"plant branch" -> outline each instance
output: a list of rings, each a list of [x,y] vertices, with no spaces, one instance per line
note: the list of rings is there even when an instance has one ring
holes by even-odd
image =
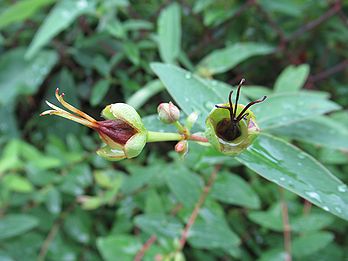
[[[181,238],[179,242],[179,246],[177,250],[177,252],[181,251],[185,245],[187,240],[188,234],[196,219],[198,215],[200,210],[204,203],[208,194],[214,183],[221,166],[217,164],[214,168],[214,169],[209,178],[208,182],[204,188],[196,205],[187,223],[181,236]]]
[[[286,40],[289,42],[292,40],[297,38],[308,31],[309,31],[313,29],[321,24],[337,13],[341,10],[341,5],[340,1],[336,1],[333,5],[328,11],[318,18],[309,22],[291,34]]]
[[[317,74],[313,76],[310,76],[308,80],[309,83],[313,83],[327,78],[334,74],[346,69],[348,66],[348,59],[346,59],[341,62],[330,68]]]
[[[194,141],[203,142],[208,142],[208,139],[204,137],[196,135],[189,135],[189,136],[185,138],[185,135],[177,133],[165,132],[157,132],[149,131],[147,137],[147,142],[155,142],[172,141],[176,141],[185,140],[185,139]]]
[[[59,230],[60,227],[63,221],[67,214],[71,212],[75,208],[76,204],[75,202],[71,204],[66,211],[62,212],[58,218],[54,223],[49,232],[41,247],[38,258],[38,261],[42,261],[46,259],[45,258],[49,249],[50,244],[51,244]]]
[[[283,230],[284,246],[286,254],[285,261],[292,261],[291,248],[291,227],[289,223],[289,219],[287,203],[286,203],[284,195],[284,190],[283,188],[279,188],[280,190],[281,204],[282,210]]]
[[[139,250],[134,259],[134,261],[141,261],[145,254],[145,253],[157,239],[158,238],[154,235],[152,235],[143,245],[141,249]]]

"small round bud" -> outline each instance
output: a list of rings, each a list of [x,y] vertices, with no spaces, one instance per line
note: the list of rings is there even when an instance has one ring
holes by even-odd
[[[167,103],[162,103],[158,106],[157,111],[158,111],[159,119],[163,122],[169,124],[173,123],[179,120],[180,116],[180,110],[171,102]]]
[[[181,155],[181,156],[185,156],[187,154],[188,150],[188,141],[186,140],[182,140],[178,142],[175,146],[175,151]]]

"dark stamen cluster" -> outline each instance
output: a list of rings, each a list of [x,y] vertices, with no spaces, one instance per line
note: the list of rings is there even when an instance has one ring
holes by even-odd
[[[240,94],[240,90],[242,86],[246,79],[242,79],[239,84],[237,90],[237,92],[234,109],[233,107],[232,100],[233,89],[229,94],[229,106],[224,106],[214,105],[218,108],[225,109],[229,110],[230,114],[230,119],[226,118],[222,120],[217,124],[216,129],[217,135],[221,138],[226,141],[231,141],[237,138],[241,135],[241,132],[238,124],[240,120],[247,116],[250,113],[244,113],[253,105],[264,101],[267,97],[265,96],[261,99],[248,103],[238,115],[236,115],[239,98]]]

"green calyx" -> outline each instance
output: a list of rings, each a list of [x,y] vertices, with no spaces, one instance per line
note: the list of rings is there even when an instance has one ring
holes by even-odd
[[[246,111],[247,115],[237,123],[237,125],[239,132],[239,136],[232,140],[225,139],[223,136],[219,135],[219,128],[225,127],[229,128],[228,124],[230,123],[230,116],[229,111],[222,108],[214,108],[207,117],[206,122],[206,130],[205,135],[208,140],[213,147],[224,154],[234,156],[240,153],[250,145],[257,136],[260,130],[256,123],[254,114],[249,110]],[[244,105],[237,105],[237,113],[239,114],[245,107]],[[225,126],[221,126],[221,122],[224,122]],[[226,106],[229,104],[225,104],[222,106]]]
[[[247,148],[253,141],[256,137],[260,130],[256,123],[254,114],[249,108],[253,105],[262,102],[266,99],[266,96],[258,100],[250,102],[245,106],[238,103],[241,87],[245,80],[243,78],[238,86],[235,103],[232,102],[232,95],[233,91],[230,92],[229,97],[229,103],[216,105],[215,108],[211,111],[206,120],[206,137],[213,147],[224,154],[233,156],[237,155]]]
[[[107,134],[99,132],[101,138],[102,138],[106,145],[97,151],[97,154],[108,160],[116,161],[128,158],[133,158],[139,155],[143,149],[147,141],[147,131],[139,115],[133,107],[124,103],[117,103],[106,106],[102,112],[102,116],[108,121],[119,122],[117,126],[113,131],[117,133],[117,135]]]

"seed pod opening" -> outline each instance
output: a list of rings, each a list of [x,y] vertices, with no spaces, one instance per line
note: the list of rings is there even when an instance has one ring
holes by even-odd
[[[253,105],[262,102],[266,99],[266,95],[262,99],[251,102],[245,106],[238,103],[241,87],[244,81],[244,78],[238,86],[235,104],[232,103],[232,95],[233,91],[230,92],[229,97],[229,102],[225,104],[219,104],[211,111],[206,120],[206,137],[215,149],[227,155],[236,155],[240,153],[250,145],[256,137],[260,130],[256,122],[254,113],[249,108]]]

